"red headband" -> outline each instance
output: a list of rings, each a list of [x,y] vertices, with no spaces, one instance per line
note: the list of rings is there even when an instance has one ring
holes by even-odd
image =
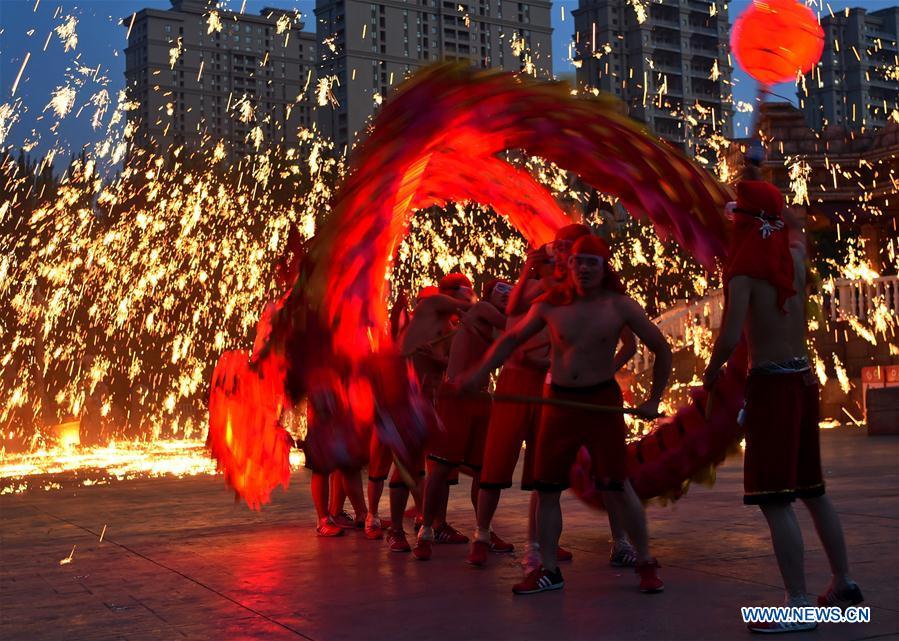
[[[796,293],[793,286],[794,274],[793,260],[789,250],[788,232],[783,227],[781,216],[784,205],[783,197],[774,185],[761,181],[741,181],[737,186],[738,199],[732,240],[724,272],[724,282],[725,292],[731,277],[739,275],[764,280],[777,290],[777,307],[782,310],[785,301]]]
[[[607,265],[611,257],[611,252],[606,242],[598,236],[590,235],[579,237],[574,243],[571,250],[571,255],[582,254],[601,256]]]
[[[465,287],[470,289],[473,287],[471,281],[463,274],[456,272],[457,273],[452,273],[445,276],[440,280],[439,287],[440,291],[449,290],[453,290]]]

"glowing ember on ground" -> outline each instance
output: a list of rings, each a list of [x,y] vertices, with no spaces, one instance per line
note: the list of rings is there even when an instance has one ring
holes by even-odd
[[[172,440],[145,442],[118,442],[102,447],[60,447],[21,454],[0,454],[0,494],[13,494],[33,490],[47,490],[98,485],[130,479],[171,476],[178,477],[216,474],[216,469],[201,440]],[[291,451],[291,466],[295,470],[302,465],[304,459],[300,451]]]

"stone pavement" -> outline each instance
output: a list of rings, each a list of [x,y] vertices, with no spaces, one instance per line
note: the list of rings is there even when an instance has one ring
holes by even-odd
[[[355,532],[337,539],[318,539],[313,534],[314,515],[305,471],[294,474],[288,493],[279,492],[260,514],[232,502],[219,477],[126,481],[108,486],[0,497],[0,640],[9,641],[312,639],[318,641],[353,639],[720,639],[751,639],[739,617],[739,606],[780,604],[782,593],[763,518],[757,509],[741,506],[741,464],[738,456],[721,467],[715,487],[695,487],[675,506],[649,508],[651,534],[668,589],[661,595],[638,594],[634,574],[608,567],[605,518],[565,496],[563,544],[575,552],[575,560],[563,567],[566,585],[563,591],[515,598],[509,588],[521,576],[517,557],[492,555],[488,568],[475,569],[464,564],[467,546],[438,546],[430,563],[416,562],[410,555],[388,554],[383,542],[371,542]],[[798,640],[899,639],[899,437],[867,438],[861,430],[824,432],[823,453],[829,490],[843,518],[853,570],[873,611],[871,624],[822,625],[816,632],[789,635]],[[526,494],[513,489],[503,494],[496,530],[522,547]],[[827,564],[805,511],[799,510],[806,541],[809,589],[816,592],[828,582]],[[449,518],[463,530],[471,527],[466,482],[453,492]],[[75,546],[71,563],[59,564]]]

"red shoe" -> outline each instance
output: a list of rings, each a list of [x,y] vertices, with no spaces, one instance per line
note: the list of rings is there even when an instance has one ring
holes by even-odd
[[[434,542],[442,544],[464,544],[469,543],[469,538],[457,530],[447,523],[444,523],[441,527],[434,530]]]
[[[474,566],[483,567],[487,561],[488,553],[491,549],[491,545],[486,542],[477,540],[472,543],[470,553],[467,559],[467,563]]]
[[[383,538],[383,532],[381,523],[379,518],[370,517],[366,519],[364,531],[365,537],[370,540],[379,540]]]
[[[847,587],[839,591],[835,590],[832,585],[824,595],[817,596],[817,605],[820,607],[838,607],[843,610],[850,606],[855,606],[863,602],[864,598],[857,584],[853,582]]]
[[[557,561],[571,561],[573,558],[573,553],[561,547],[557,547]]]
[[[402,553],[410,552],[411,548],[408,542],[404,531],[398,531],[391,528],[388,533],[387,540],[388,545],[391,552]]]
[[[491,530],[490,534],[489,549],[494,553],[511,553],[514,549],[514,545],[506,542],[499,537],[493,532]]]
[[[418,510],[414,507],[405,510],[404,515],[405,518],[414,519],[419,519]]]
[[[426,561],[430,559],[432,554],[432,550],[431,541],[429,540],[418,539],[415,546],[412,550],[412,554],[417,560]]]
[[[520,595],[531,594],[545,591],[561,589],[564,585],[561,573],[558,569],[553,573],[547,571],[541,567],[534,570],[527,575],[522,582],[514,585],[512,589],[513,593]]]
[[[661,579],[657,576],[656,569],[660,567],[657,560],[654,559],[648,562],[638,563],[635,568],[640,577],[639,588],[640,592],[647,593],[658,593],[664,591],[664,584]]]
[[[337,525],[328,517],[324,517],[320,521],[316,529],[316,532],[319,537],[332,537],[341,536],[344,530]]]
[[[362,529],[364,526],[364,519],[361,521],[355,521],[345,510],[339,514],[331,516],[331,518],[334,524],[343,529],[351,530],[354,529]]]

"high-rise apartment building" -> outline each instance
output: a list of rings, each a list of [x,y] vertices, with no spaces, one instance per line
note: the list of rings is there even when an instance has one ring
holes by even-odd
[[[216,9],[215,0],[172,0],[170,10],[142,9],[122,19],[122,25],[128,29],[128,46],[126,50],[126,85],[129,98],[140,105],[127,113],[135,129],[135,143],[142,147],[163,151],[173,145],[198,146],[209,137],[226,142],[232,158],[257,148],[296,143],[298,127],[311,127],[313,122],[314,65],[317,46],[315,34],[304,31],[294,11],[264,8],[259,16]]]
[[[726,1],[722,0],[663,0],[642,5],[624,0],[579,0],[578,9],[572,12],[575,22],[574,56],[579,86],[600,90],[621,98],[627,104],[629,116],[645,123],[653,132],[690,152],[708,156],[704,142],[714,132],[731,138],[733,110],[731,84],[732,65],[729,58],[729,24]]]
[[[868,13],[864,8],[848,8],[833,15],[823,14],[821,20],[825,41],[823,53],[818,65],[805,78],[805,91],[801,86],[798,93],[806,120],[811,128],[819,130],[827,124],[837,124],[853,130],[884,127],[893,110],[899,108],[899,50],[897,44],[899,29],[899,6]]]
[[[319,107],[318,122],[321,130],[333,139],[338,150],[351,146],[364,129],[369,118],[391,89],[416,69],[441,60],[462,60],[478,66],[528,72],[540,77],[550,77],[552,72],[550,11],[551,3],[545,0],[375,0],[316,0],[315,12],[320,45],[318,80],[331,88],[327,106]]]

